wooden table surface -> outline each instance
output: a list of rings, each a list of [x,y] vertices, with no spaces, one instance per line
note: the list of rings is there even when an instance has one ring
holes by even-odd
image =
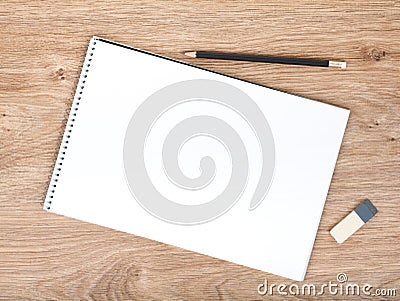
[[[181,52],[196,49],[347,60],[348,70],[196,59],[197,65],[260,84],[351,109],[351,114],[320,225],[305,281],[318,285],[336,280],[337,273],[346,273],[350,283],[371,284],[374,288],[397,289],[397,297],[386,297],[381,299],[396,300],[400,293],[400,1],[287,1],[283,0],[230,2],[226,1],[64,1],[20,1],[2,0],[0,11],[0,300],[281,300],[282,296],[259,296],[256,287],[267,278],[270,283],[303,284],[269,274],[134,236],[42,211],[42,204],[89,39],[96,35],[191,63]],[[329,230],[366,197],[370,198],[380,212],[358,232],[340,246],[330,237]],[[308,300],[309,296],[295,296],[293,300]],[[343,300],[342,295],[328,298]]]

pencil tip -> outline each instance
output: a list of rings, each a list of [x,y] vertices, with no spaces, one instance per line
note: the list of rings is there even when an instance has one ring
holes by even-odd
[[[184,55],[194,58],[196,58],[196,52],[194,51],[190,51],[192,52],[184,52]]]

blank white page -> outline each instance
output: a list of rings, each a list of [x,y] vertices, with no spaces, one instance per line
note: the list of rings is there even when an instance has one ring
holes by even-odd
[[[90,43],[44,206],[48,211],[137,235],[296,280],[304,280],[308,263],[349,115],[348,110],[264,87],[105,40],[94,36]]]

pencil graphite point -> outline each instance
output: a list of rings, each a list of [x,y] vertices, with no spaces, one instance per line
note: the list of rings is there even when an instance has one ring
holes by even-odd
[[[193,58],[196,58],[196,52],[194,51],[190,52],[184,52],[185,55]]]

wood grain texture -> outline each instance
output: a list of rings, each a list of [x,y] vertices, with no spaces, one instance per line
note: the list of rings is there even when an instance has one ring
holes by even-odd
[[[292,284],[296,282],[131,235],[48,213],[42,210],[42,204],[87,46],[90,36],[96,35],[167,56],[193,63],[191,59],[184,56],[180,52],[197,49],[347,60],[348,70],[206,60],[195,60],[197,65],[278,89],[351,109],[351,114],[320,225],[305,282],[319,284],[335,281],[337,272],[345,272],[351,282],[368,283],[377,288],[397,288],[397,297],[400,292],[400,3],[396,1],[319,1],[211,1],[197,0],[195,5],[189,2],[171,1],[25,1],[2,0],[0,7],[0,300],[281,300],[282,296],[258,296],[257,287],[266,277],[269,282]],[[329,236],[329,230],[367,196],[379,209],[379,214],[341,246]],[[310,297],[298,296],[292,300],[304,300]],[[338,296],[329,296],[330,299],[343,300]],[[396,298],[373,298],[395,300]]]

